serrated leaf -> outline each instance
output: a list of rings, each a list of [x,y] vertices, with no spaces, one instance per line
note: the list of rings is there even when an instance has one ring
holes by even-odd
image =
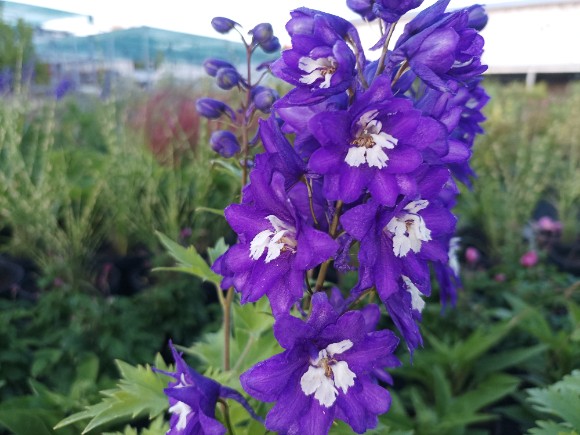
[[[143,366],[132,366],[117,359],[116,364],[121,374],[121,378],[116,388],[100,392],[105,397],[100,403],[90,406],[84,411],[72,415],[58,423],[54,428],[57,429],[79,421],[91,418],[83,433],[87,433],[96,428],[113,422],[129,421],[140,416],[148,416],[151,420],[163,413],[168,407],[168,402],[163,390],[167,385],[170,378],[162,374],[153,371],[149,365]]]
[[[528,434],[531,435],[578,435],[578,432],[565,425],[561,423],[557,423],[552,421],[536,421],[537,427],[529,429]]]
[[[527,390],[529,397],[528,399],[536,410],[560,417],[566,422],[572,425],[573,428],[580,428],[580,370],[574,370],[571,374],[566,376],[560,381],[546,388],[535,388]]]
[[[227,251],[229,247],[225,242],[224,238],[222,236],[216,243],[213,247],[208,248],[208,255],[210,260],[210,264],[214,265],[213,264],[218,257],[222,255]]]
[[[187,273],[198,277],[204,281],[208,281],[213,283],[219,287],[221,281],[221,277],[213,272],[210,267],[203,258],[197,251],[194,246],[186,248],[173,241],[162,233],[155,231],[158,237],[169,253],[178,263],[178,267],[160,267],[152,269],[155,271],[171,271]]]

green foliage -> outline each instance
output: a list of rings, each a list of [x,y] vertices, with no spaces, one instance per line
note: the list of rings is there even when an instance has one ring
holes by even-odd
[[[487,411],[489,407],[517,389],[520,380],[516,377],[491,368],[489,362],[497,364],[498,356],[491,353],[517,324],[518,319],[486,327],[477,328],[463,340],[453,340],[448,343],[438,338],[433,333],[423,332],[429,344],[425,349],[416,351],[412,364],[408,361],[404,361],[403,366],[393,371],[396,387],[398,379],[404,379],[405,388],[399,392],[395,392],[395,399],[392,410],[380,419],[382,423],[393,429],[411,431],[416,434],[464,434],[468,426],[499,418]],[[502,361],[501,369],[505,369],[528,357],[532,357],[536,352],[520,354],[508,361]]]
[[[549,189],[558,188],[560,178],[554,153],[558,146],[549,135],[551,121],[546,110],[548,93],[546,87],[538,87],[531,91],[518,84],[493,87],[493,83],[485,87],[491,95],[491,100],[484,110],[488,120],[482,125],[486,133],[479,137],[474,147],[472,166],[477,175],[471,192],[464,188],[459,200],[457,211],[460,217],[459,225],[463,230],[466,226],[480,230],[463,242],[477,247],[494,262],[517,260],[521,254],[529,249],[522,235],[523,228],[527,225],[540,199],[546,196]]]
[[[80,421],[91,419],[82,433],[87,433],[95,429],[115,423],[130,421],[138,417],[145,416],[152,420],[165,412],[168,406],[168,402],[163,390],[167,385],[170,378],[165,375],[153,371],[149,365],[143,366],[139,365],[134,367],[121,361],[116,361],[121,377],[116,388],[100,392],[104,397],[102,401],[68,417],[58,423],[54,429],[58,429]],[[158,354],[155,363],[155,367],[161,370],[169,370]]]
[[[202,257],[196,250],[194,246],[185,248],[170,239],[166,236],[159,232],[156,233],[170,255],[178,262],[178,266],[174,267],[157,267],[154,271],[166,271],[181,272],[196,276],[204,281],[209,281],[219,288],[221,277],[213,272],[210,267]]]
[[[34,58],[33,33],[33,28],[21,19],[19,19],[14,27],[4,22],[2,18],[2,6],[0,3],[0,70],[8,70],[14,72],[14,91],[19,93],[22,86],[23,66],[28,65]]]
[[[568,434],[577,434],[580,429],[580,414],[578,411],[580,408],[580,370],[575,370],[556,383],[545,388],[533,388],[527,390],[529,403],[530,401],[533,407],[544,414],[557,417],[562,420],[561,422],[551,421],[540,421],[536,423],[539,427],[531,429],[528,433],[539,435],[546,435],[563,433]]]
[[[9,430],[15,435],[44,434],[53,434],[52,427],[68,413],[89,404],[95,392],[95,387],[98,376],[98,369],[99,361],[96,355],[89,355],[78,363],[76,370],[76,375],[69,390],[62,394],[52,391],[44,385],[32,379],[28,382],[32,393],[4,401],[0,404],[0,427],[4,427]],[[59,432],[63,435],[69,434],[73,435],[78,434],[81,428],[78,424]]]

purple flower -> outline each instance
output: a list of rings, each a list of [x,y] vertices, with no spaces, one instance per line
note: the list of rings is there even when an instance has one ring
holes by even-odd
[[[231,63],[218,59],[210,58],[203,61],[203,66],[206,73],[212,77],[216,77],[218,71],[222,68],[235,68]]]
[[[320,12],[302,8],[291,12],[292,18],[286,26],[292,41],[292,48],[283,51],[281,57],[271,65],[272,74],[296,87],[288,93],[287,99],[296,101],[302,104],[310,104],[317,103],[329,96],[343,92],[350,87],[356,73],[356,57],[343,38],[356,32],[354,26],[341,18]]]
[[[212,149],[224,157],[227,158],[233,157],[235,155],[239,152],[241,148],[239,143],[236,137],[232,132],[225,130],[220,130],[213,132],[210,138]]]
[[[312,298],[312,312],[306,322],[288,315],[279,317],[274,326],[274,333],[284,351],[256,365],[243,374],[240,379],[243,387],[250,395],[261,401],[276,402],[266,417],[266,428],[281,433],[293,433],[307,435],[327,434],[334,419],[344,420],[358,434],[377,426],[377,416],[389,410],[391,400],[388,391],[377,383],[378,373],[388,367],[395,367],[400,363],[393,353],[399,341],[392,332],[387,330],[374,331],[381,313],[376,305],[370,305],[363,310],[338,313],[329,301],[325,293],[315,293]]]
[[[262,421],[260,417],[256,415],[246,400],[240,393],[213,380],[203,376],[187,365],[170,341],[170,346],[175,362],[175,372],[171,373],[154,369],[158,371],[172,377],[176,380],[170,383],[164,392],[168,397],[170,406],[169,411],[171,413],[169,435],[224,435],[227,429],[215,418],[215,407],[219,399],[233,399],[242,405],[249,413],[252,418]]]
[[[437,3],[421,12],[406,25],[403,33],[397,43],[390,58],[391,66],[407,60],[412,71],[424,82],[435,89],[444,90],[449,90],[447,82],[450,80],[465,83],[483,73],[488,68],[480,63],[483,50],[484,40],[475,28],[470,27],[470,11],[466,9],[450,13],[443,13],[450,0],[439,0]]]
[[[74,81],[69,78],[64,78],[60,80],[54,90],[54,96],[57,101],[62,99],[68,94],[74,90],[76,86]]]
[[[279,98],[279,94],[273,89],[268,87],[262,86],[255,86],[250,92],[252,100],[256,108],[264,113],[270,113],[273,103]]]
[[[271,38],[265,41],[259,43],[259,45],[265,53],[273,53],[278,51],[281,49],[281,45],[278,38],[274,36],[274,37]]]
[[[272,25],[269,23],[261,23],[257,25],[252,29],[248,32],[252,37],[252,43],[256,44],[260,44],[266,42],[270,40],[274,37]]]
[[[214,17],[211,21],[212,27],[218,32],[222,34],[226,34],[237,26],[239,26],[238,23],[230,19],[223,17]]]
[[[288,190],[298,182],[306,172],[306,166],[303,160],[302,160],[281,130],[278,122],[273,115],[266,120],[259,120],[259,134],[266,152],[261,154],[256,155],[256,161],[263,162],[260,167],[260,171],[268,171],[270,177],[275,172],[280,172],[284,178],[286,191]]]
[[[228,105],[221,101],[210,98],[201,98],[196,101],[196,108],[199,113],[203,116],[209,119],[216,119],[220,118],[223,114],[227,114],[233,121],[235,119],[236,115],[234,111]]]
[[[360,15],[366,20],[371,21],[379,17],[387,23],[394,23],[400,19],[407,12],[420,6],[423,0],[347,0],[347,6],[352,10]]]
[[[480,79],[471,81],[467,86],[460,86],[456,83],[450,82],[449,85],[453,92],[443,92],[424,86],[422,97],[416,101],[415,107],[436,119],[446,126],[449,136],[448,145],[446,153],[431,154],[429,161],[433,164],[441,163],[448,165],[455,177],[464,184],[470,186],[470,178],[475,175],[469,165],[473,145],[476,135],[484,132],[480,124],[486,119],[482,112],[483,107],[488,103],[489,97],[480,83]]]
[[[294,303],[302,298],[305,285],[305,273],[333,256],[337,249],[337,244],[327,233],[314,229],[309,209],[300,209],[307,201],[301,203],[292,199],[293,196],[308,198],[308,194],[305,184],[298,183],[290,192],[286,192],[284,176],[280,173],[257,165],[250,175],[251,182],[244,191],[244,202],[240,204],[232,204],[225,209],[225,215],[229,224],[239,237],[239,242],[232,247],[214,263],[213,270],[225,277],[221,286],[234,286],[241,294],[241,303],[254,302],[267,294],[275,315],[288,312]]]
[[[228,90],[238,85],[242,82],[242,78],[238,72],[235,68],[228,67],[224,67],[219,69],[216,74],[216,81],[218,85],[221,89]]]
[[[367,189],[376,200],[385,205],[392,206],[403,189],[401,175],[410,173],[419,167],[423,161],[422,151],[436,142],[445,141],[445,127],[430,117],[423,116],[421,112],[413,108],[413,103],[410,99],[394,97],[390,90],[388,77],[380,76],[366,92],[362,93],[348,110],[318,113],[309,121],[309,130],[322,146],[312,154],[309,163],[309,170],[324,175],[324,193],[329,200],[341,200],[348,204],[357,201]]]
[[[448,264],[449,238],[454,231],[456,219],[435,193],[440,190],[449,176],[449,171],[444,169],[435,171],[431,169],[419,182],[415,190],[424,195],[411,201],[406,199],[398,203],[396,207],[384,207],[373,200],[352,208],[343,214],[341,221],[342,226],[349,235],[360,241],[359,258],[359,281],[353,291],[355,295],[375,285],[378,294],[404,337],[411,352],[421,343],[417,325],[424,304],[421,297],[430,295],[431,287],[429,268],[429,262]]]

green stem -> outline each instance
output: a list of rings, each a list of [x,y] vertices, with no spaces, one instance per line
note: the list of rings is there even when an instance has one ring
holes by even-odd
[[[224,371],[229,371],[230,367],[230,350],[231,328],[231,305],[233,300],[234,290],[231,286],[227,291],[226,297],[224,301],[223,310],[223,317],[224,339],[224,362],[223,360]]]
[[[230,435],[235,435],[235,433],[230,417],[229,412],[229,408],[226,401],[220,398],[219,397],[218,402],[221,405],[226,427]]]
[[[348,310],[350,310],[354,307],[366,296],[370,294],[372,295],[374,293],[375,289],[375,287],[371,287],[363,292],[364,293],[360,294],[358,298],[349,305]]]
[[[375,74],[375,78],[381,74],[384,70],[385,66],[385,61],[388,51],[388,45],[394,31],[396,22],[392,24],[389,24],[388,31],[387,29],[388,34],[382,48],[381,56],[378,62],[378,66]]]
[[[407,60],[406,59],[400,67],[396,75],[393,80],[391,85],[394,86],[394,85],[400,78],[403,74],[405,72],[409,69],[409,64]]]
[[[340,199],[336,204],[335,212],[329,231],[329,235],[334,238],[336,238],[337,228],[338,230],[339,219],[343,203]],[[323,286],[328,268],[333,259],[329,259],[322,264],[316,282],[314,291],[317,292],[321,290]]]
[[[319,224],[316,218],[313,203],[313,192],[312,187],[307,178],[304,175],[303,179],[305,184],[306,184],[308,193],[309,201],[309,205],[310,211],[315,225],[318,229]]]

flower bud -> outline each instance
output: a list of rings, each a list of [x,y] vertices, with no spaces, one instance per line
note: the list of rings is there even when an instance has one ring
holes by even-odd
[[[468,11],[468,26],[476,30],[480,31],[486,26],[488,21],[488,17],[485,10],[483,6],[479,5],[473,5],[467,9]]]
[[[210,141],[212,149],[224,157],[228,158],[233,156],[240,151],[241,147],[236,137],[232,132],[225,130],[219,130],[211,134]]]
[[[221,89],[228,90],[234,87],[239,84],[240,80],[240,76],[235,68],[226,67],[219,69],[216,75],[217,83]]]
[[[229,115],[232,120],[235,119],[235,112],[226,104],[221,101],[210,98],[201,98],[196,101],[196,108],[200,115],[205,117],[209,119],[216,119],[220,117],[225,113]]]
[[[274,90],[270,88],[262,86],[258,86],[252,90],[251,94],[254,104],[256,108],[264,113],[270,113],[271,108],[273,104],[279,97],[278,93]]]
[[[214,17],[211,22],[212,27],[218,32],[222,34],[226,34],[236,26],[239,26],[239,24],[232,20],[224,17]]]
[[[268,23],[260,23],[247,33],[252,35],[252,39],[254,43],[260,44],[266,42],[274,37],[272,25]]]
[[[259,44],[263,51],[267,53],[273,53],[279,51],[281,47],[279,40],[277,37],[272,37],[272,38],[266,41]]]
[[[210,58],[203,61],[203,66],[207,74],[212,77],[216,76],[219,69],[224,68],[234,68],[234,66],[230,63],[222,60]]]

